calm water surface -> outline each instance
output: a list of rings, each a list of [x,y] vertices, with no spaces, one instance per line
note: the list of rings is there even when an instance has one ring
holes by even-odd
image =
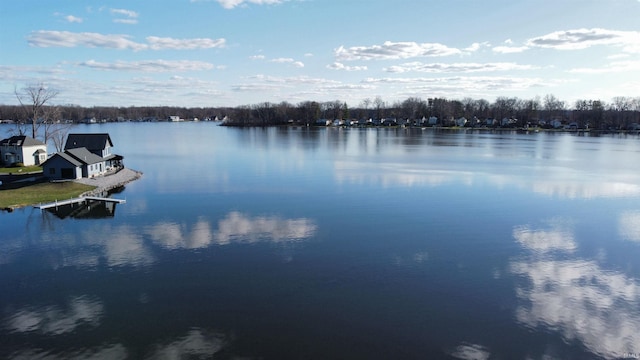
[[[0,214],[0,358],[68,359],[209,358],[232,359],[607,359],[640,357],[640,173],[636,162],[640,152],[638,136],[583,137],[566,134],[491,134],[400,129],[317,129],[295,128],[243,129],[223,128],[210,123],[78,125],[73,132],[108,132],[128,167],[144,172],[144,176],[113,196],[128,200],[116,208],[83,217],[62,216],[30,208]]]

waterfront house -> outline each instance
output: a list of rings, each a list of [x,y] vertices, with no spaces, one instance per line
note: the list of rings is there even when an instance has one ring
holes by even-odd
[[[51,179],[75,179],[83,177],[88,178],[103,175],[109,171],[123,166],[123,156],[110,153],[113,146],[110,136],[106,133],[96,133],[94,134],[69,134],[63,151],[55,154],[43,164],[43,175]]]
[[[102,158],[105,162],[105,167],[106,169],[122,167],[123,158],[122,156],[110,153],[113,146],[113,143],[108,133],[78,133],[76,134],[69,134],[64,147],[65,150],[77,148],[85,148],[92,153]]]
[[[85,148],[75,148],[56,153],[43,164],[43,175],[51,179],[76,179],[84,177],[89,178],[104,174],[106,170],[105,161],[104,159],[92,153]]]
[[[40,141],[24,135],[19,136],[14,136],[0,141],[0,162],[5,166],[10,166],[17,163],[21,163],[25,166],[39,165],[46,161],[47,157],[47,145]]]

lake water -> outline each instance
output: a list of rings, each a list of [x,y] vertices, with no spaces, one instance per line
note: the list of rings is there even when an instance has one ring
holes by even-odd
[[[124,156],[126,165],[145,174],[114,196],[127,202],[89,216],[61,216],[31,208],[0,213],[0,358],[31,359],[127,359],[150,358],[291,359],[603,359],[640,358],[640,173],[637,166],[640,143],[638,136],[583,137],[570,134],[441,132],[416,129],[259,128],[243,129],[219,127],[212,123],[128,123],[78,126],[72,132],[110,132],[115,152]]]

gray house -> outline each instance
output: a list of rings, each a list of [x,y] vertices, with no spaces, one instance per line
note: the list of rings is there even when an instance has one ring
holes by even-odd
[[[51,179],[69,179],[88,178],[103,175],[109,171],[123,167],[123,157],[119,155],[111,154],[111,148],[113,144],[108,134],[69,134],[66,142],[64,151],[55,154],[48,159],[43,165],[43,175]]]
[[[0,163],[6,166],[10,166],[16,163],[22,163],[26,166],[39,165],[43,163],[47,158],[47,146],[43,142],[24,135],[19,136],[14,136],[0,141]]]
[[[102,158],[105,162],[105,169],[108,170],[114,168],[118,168],[123,166],[123,158],[122,156],[110,153],[113,146],[113,143],[108,133],[79,133],[77,134],[69,134],[65,144],[64,150],[79,148],[85,148],[90,152]]]

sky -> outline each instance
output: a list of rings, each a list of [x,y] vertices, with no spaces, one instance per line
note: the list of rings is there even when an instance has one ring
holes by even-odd
[[[354,107],[380,96],[388,105],[411,97],[461,99],[467,97],[492,101],[501,96],[531,99],[551,94],[571,105],[578,99],[611,101],[616,96],[640,97],[640,0],[308,0],[128,0],[124,1],[69,0],[0,1],[0,104],[18,104],[15,91],[41,84],[59,93],[51,102],[59,105],[100,106],[159,106],[210,107],[241,106],[267,102],[340,101]]]

